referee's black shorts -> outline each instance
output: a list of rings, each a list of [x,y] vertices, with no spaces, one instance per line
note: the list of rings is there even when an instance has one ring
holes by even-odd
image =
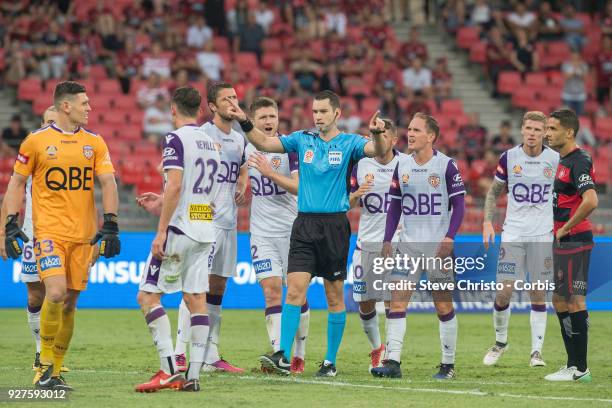
[[[345,280],[351,231],[349,222],[346,213],[304,213],[300,212],[294,222],[291,233],[288,266],[287,273],[298,272],[308,272],[314,277],[318,276],[330,281]]]

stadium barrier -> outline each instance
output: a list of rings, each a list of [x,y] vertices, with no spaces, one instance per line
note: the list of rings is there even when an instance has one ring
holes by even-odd
[[[140,280],[154,235],[153,233],[123,232],[121,236],[122,244],[122,251],[120,256],[108,260],[103,258],[91,268],[89,284],[87,290],[80,296],[79,308],[137,308],[136,296]],[[229,282],[223,302],[224,308],[243,309],[264,309],[264,302],[262,292],[256,280],[255,272],[250,263],[249,233],[238,233],[237,273]],[[598,237],[592,255],[589,276],[589,310],[612,310],[612,277],[609,272],[612,261],[612,237]],[[0,308],[20,308],[26,306],[26,286],[18,280],[21,269],[20,261],[0,261]],[[480,236],[457,236],[455,248],[455,256],[471,256],[485,258],[484,269],[478,272],[477,279],[484,281],[495,281],[499,245],[494,245],[487,252],[482,245]],[[494,292],[489,293],[486,297],[456,291],[455,297],[457,310],[468,312],[491,311]],[[325,309],[326,305],[323,286],[321,279],[314,279],[308,293],[308,300],[312,309]],[[348,311],[356,311],[356,305],[352,298],[353,278],[352,266],[350,262],[355,245],[356,236],[352,236],[351,242],[346,289],[346,302]],[[518,293],[517,302],[512,304],[515,311],[529,311],[529,304],[527,292]],[[410,308],[416,311],[433,312],[433,304],[428,301],[412,302]],[[163,304],[169,307],[177,307],[180,300],[179,294],[164,296]],[[466,273],[460,278],[475,279],[470,273]],[[424,299],[413,297],[413,300]]]

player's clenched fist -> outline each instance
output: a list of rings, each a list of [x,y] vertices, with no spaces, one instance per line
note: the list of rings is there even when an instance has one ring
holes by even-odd
[[[91,241],[90,244],[93,245],[100,240],[99,249],[99,255],[109,258],[113,257],[119,254],[121,249],[121,244],[118,236],[119,232],[117,220],[117,215],[110,213],[104,214],[104,222],[102,227],[100,230]]]
[[[6,254],[9,258],[16,259],[22,254],[22,250],[21,246],[18,241],[18,238],[27,243],[29,239],[23,231],[19,227],[17,222],[18,218],[18,214],[12,214],[7,217],[7,222],[5,228],[5,246]]]

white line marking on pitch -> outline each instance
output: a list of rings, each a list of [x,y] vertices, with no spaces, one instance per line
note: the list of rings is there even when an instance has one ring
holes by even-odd
[[[353,383],[319,380],[308,380],[300,378],[246,376],[226,375],[222,376],[226,378],[235,378],[240,380],[257,381],[296,383],[315,385],[326,385],[344,387],[408,391],[447,394],[499,397],[533,399],[560,400],[570,401],[599,402],[612,403],[612,399],[591,398],[533,395],[486,392],[474,390],[461,390],[411,387],[398,387],[393,385],[393,383],[383,384],[357,384]],[[95,370],[91,369],[72,369],[71,372],[75,372],[93,374],[108,374],[139,375],[146,373],[143,371]],[[516,383],[504,383],[472,381],[453,381],[448,384],[459,383],[489,385],[503,384],[512,385],[516,385]],[[23,370],[23,368],[15,367],[0,367],[0,370]],[[440,381],[425,380],[421,381],[414,382],[440,383]],[[373,382],[377,380],[364,379],[363,381]],[[558,385],[573,386],[569,384],[556,384]],[[408,380],[410,383],[414,380]]]

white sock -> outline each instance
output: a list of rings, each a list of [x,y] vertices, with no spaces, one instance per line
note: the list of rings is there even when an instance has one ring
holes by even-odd
[[[220,360],[218,349],[219,335],[220,331],[221,319],[221,305],[213,305],[215,304],[207,304],[209,316],[209,332],[205,362],[208,364],[212,364]]]
[[[190,328],[191,326],[190,313],[183,299],[179,305],[178,316],[177,330],[175,350],[175,355],[186,354],[187,345],[190,341]]]
[[[380,348],[381,344],[381,338],[379,329],[379,325],[378,316],[375,308],[372,313],[366,314],[360,313],[360,321],[363,329],[367,337],[370,344],[372,350]]]
[[[266,308],[265,312],[266,326],[270,344],[274,352],[280,351],[280,337],[281,319],[282,305],[277,305]]]
[[[439,331],[442,355],[441,364],[454,364],[455,358],[457,338],[458,328],[458,321],[455,315],[454,310],[445,316],[439,316]]]
[[[188,380],[200,378],[200,371],[204,360],[209,332],[209,320],[207,315],[199,314],[192,314],[190,320],[190,336],[189,365],[187,376]]]
[[[157,348],[161,363],[160,367],[165,373],[172,374],[176,373],[176,364],[174,358],[174,352],[172,342],[170,321],[163,307],[160,305],[150,310],[148,314],[145,317],[146,321],[155,344]]]
[[[390,312],[388,317],[387,334],[386,338],[387,358],[399,362],[401,361],[401,355],[406,328],[406,316],[405,312]]]
[[[300,316],[300,321],[296,335],[295,340],[294,351],[293,356],[300,358],[304,361],[306,349],[306,341],[308,336],[309,330],[310,310],[308,305],[306,305],[306,309]],[[304,311],[304,305],[302,309]]]
[[[41,349],[40,330],[40,306],[36,312],[31,312],[29,306],[26,310],[27,312],[27,316],[28,324],[30,328],[33,339],[34,338],[36,345],[36,353],[40,353]]]
[[[504,310],[498,310],[499,307],[495,303],[493,315],[494,319],[494,326],[496,334],[496,342],[502,343],[506,344],[507,342],[509,321],[511,313],[511,308],[509,303]]]
[[[532,309],[530,313],[531,336],[532,340],[532,352],[537,351],[541,353],[545,335],[547,320],[547,314],[546,310],[542,311],[537,311]]]

